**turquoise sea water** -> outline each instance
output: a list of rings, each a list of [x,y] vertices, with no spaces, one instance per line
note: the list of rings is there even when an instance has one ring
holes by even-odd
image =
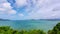
[[[40,29],[46,31],[47,31],[53,28],[59,21],[45,21],[41,20],[43,21],[39,20],[23,20],[19,21],[0,21],[0,26],[10,26],[14,29],[22,30],[22,29],[26,30],[35,29]]]

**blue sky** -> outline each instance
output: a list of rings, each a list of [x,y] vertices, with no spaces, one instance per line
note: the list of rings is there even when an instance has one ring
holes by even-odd
[[[60,0],[0,0],[0,18],[5,19],[18,20],[32,19],[53,19],[60,18]]]

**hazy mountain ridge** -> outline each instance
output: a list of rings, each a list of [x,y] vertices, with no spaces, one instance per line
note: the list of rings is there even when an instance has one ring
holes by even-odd
[[[11,21],[8,19],[0,19],[0,21]]]
[[[40,20],[51,21],[60,21],[60,19],[30,19],[26,20],[15,20],[18,21],[30,21],[33,20],[31,21]],[[0,19],[0,21],[16,21],[14,20],[4,19]]]

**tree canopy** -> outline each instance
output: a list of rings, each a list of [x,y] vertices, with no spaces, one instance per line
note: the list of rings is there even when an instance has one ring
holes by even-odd
[[[60,24],[59,22],[56,26],[55,25],[53,29],[48,31],[48,34],[60,34]]]
[[[11,26],[4,26],[0,27],[0,34],[47,34],[41,30],[27,30],[29,31],[24,30],[20,30],[20,31],[12,29],[12,28],[9,27]]]

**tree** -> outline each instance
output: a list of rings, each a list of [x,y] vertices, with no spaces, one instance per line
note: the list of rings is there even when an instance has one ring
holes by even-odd
[[[20,31],[12,29],[12,28],[9,27],[11,26],[3,26],[1,27],[0,28],[0,34],[46,34],[44,31],[40,30],[27,30],[29,31],[25,30],[20,30]],[[59,33],[60,33],[60,32],[59,31]]]
[[[56,26],[55,25],[53,29],[48,31],[48,34],[60,34],[60,24],[59,22]]]

